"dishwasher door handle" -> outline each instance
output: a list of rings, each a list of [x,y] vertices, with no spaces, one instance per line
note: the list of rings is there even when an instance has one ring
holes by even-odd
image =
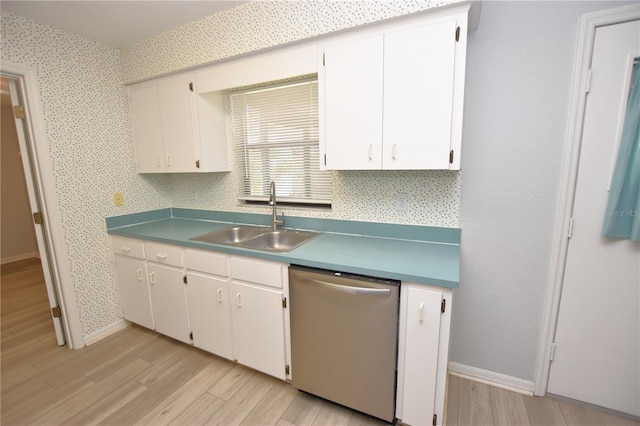
[[[391,290],[387,289],[364,287],[350,286],[338,284],[331,283],[324,281],[317,280],[308,278],[303,279],[310,283],[327,287],[346,293],[352,294],[375,295],[380,295],[387,296],[391,295]]]

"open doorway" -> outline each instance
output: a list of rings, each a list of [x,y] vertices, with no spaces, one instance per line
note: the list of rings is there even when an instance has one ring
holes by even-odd
[[[65,336],[51,264],[39,200],[39,189],[34,174],[33,163],[29,148],[28,115],[26,110],[20,78],[1,74],[0,85],[2,131],[1,148],[2,174],[1,179],[1,225],[0,229],[2,269],[2,311],[3,345],[11,341],[20,342],[21,336],[50,338],[59,345],[65,345]]]

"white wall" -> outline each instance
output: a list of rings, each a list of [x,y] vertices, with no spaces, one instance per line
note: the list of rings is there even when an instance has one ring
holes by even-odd
[[[547,283],[566,129],[579,20],[582,14],[601,9],[622,6],[620,2],[490,2],[484,2],[478,30],[470,34],[468,47],[460,226],[462,230],[461,257],[461,285],[455,294],[451,359],[456,362],[528,380],[534,379]]]

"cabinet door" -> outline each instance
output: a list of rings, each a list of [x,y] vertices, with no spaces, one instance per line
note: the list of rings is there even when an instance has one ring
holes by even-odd
[[[149,276],[149,284],[152,304],[152,308],[156,331],[186,343],[191,343],[185,291],[185,285],[183,281],[183,270],[149,263],[147,269]]]
[[[193,335],[193,344],[197,347],[228,359],[234,359],[233,353],[231,315],[229,307],[229,284],[227,280],[206,275],[189,272],[187,276],[187,283],[186,290],[190,324]]]
[[[319,91],[320,107],[323,111],[321,115],[320,127],[324,127],[324,136],[326,159],[326,168],[330,170],[351,170],[380,169],[382,165],[381,153],[382,149],[383,57],[383,36],[380,35],[328,46],[324,50],[324,66],[320,68]]]
[[[234,332],[236,353],[236,359],[240,363],[283,380],[285,379],[285,358],[284,319],[282,300],[282,291],[258,287],[242,283],[231,282],[232,294]]]
[[[384,84],[383,169],[448,169],[451,143],[455,58],[456,40],[455,42],[456,20],[450,20],[416,28],[388,33],[384,37]]]
[[[162,134],[158,90],[156,86],[134,89],[130,93],[130,100],[132,123],[132,128],[135,146],[137,161],[137,169],[139,173],[153,173],[164,172],[165,168],[164,163],[163,138]]]
[[[196,150],[192,99],[193,93],[190,89],[191,78],[185,77],[158,85],[158,94],[160,113],[162,119],[161,123],[166,167],[166,172],[196,172]]]
[[[407,291],[406,328],[406,336],[405,347],[400,351],[404,353],[404,380],[402,410],[402,422],[411,425],[432,424],[435,403],[440,330],[442,293],[410,287]]]
[[[125,319],[153,330],[154,326],[148,284],[146,277],[145,264],[144,260],[140,260],[128,257],[119,256],[115,256],[117,277],[119,289],[121,305]]]

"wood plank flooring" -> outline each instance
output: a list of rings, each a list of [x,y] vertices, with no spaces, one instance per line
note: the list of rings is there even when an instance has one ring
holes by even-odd
[[[5,425],[127,425],[136,424],[159,425],[384,425],[380,421],[296,390],[286,383],[137,326],[131,326],[78,351],[56,346],[39,260],[33,259],[2,266],[1,293],[1,385],[0,424]],[[532,398],[450,375],[449,380],[446,423],[452,425],[635,425],[639,423],[579,405],[547,398]]]

